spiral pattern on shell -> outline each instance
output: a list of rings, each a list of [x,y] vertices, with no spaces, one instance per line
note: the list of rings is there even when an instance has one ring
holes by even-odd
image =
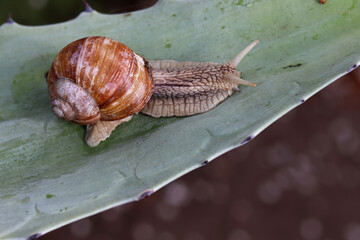
[[[95,123],[99,120],[109,121],[122,119],[132,115],[140,111],[151,98],[153,86],[151,74],[151,69],[145,59],[123,44],[112,39],[103,37],[87,37],[73,42],[62,49],[55,58],[48,75],[47,80],[53,111],[58,117],[81,124],[90,124]]]

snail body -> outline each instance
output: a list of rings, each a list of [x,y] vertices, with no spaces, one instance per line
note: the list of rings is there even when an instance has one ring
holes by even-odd
[[[237,90],[237,85],[242,84],[256,87],[256,84],[243,80],[236,68],[241,60],[259,41],[257,40],[252,43],[227,64],[220,64],[208,62],[179,62],[171,60],[160,60],[148,62],[142,57],[123,44],[112,39],[104,37],[87,37],[73,42],[62,49],[55,58],[47,77],[48,88],[53,112],[60,118],[80,124],[87,125],[86,142],[91,146],[96,146],[108,137],[117,125],[130,120],[133,115],[139,112],[155,117],[188,116],[208,111],[216,106]]]

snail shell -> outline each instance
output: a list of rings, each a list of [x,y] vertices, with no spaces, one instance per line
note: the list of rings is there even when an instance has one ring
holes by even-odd
[[[153,86],[150,67],[145,59],[120,42],[104,37],[87,37],[73,42],[68,45],[59,52],[54,61],[50,69],[47,79],[49,93],[53,111],[58,117],[81,124],[92,124],[96,123],[100,120],[105,121],[110,121],[124,119],[140,111],[151,98]]]

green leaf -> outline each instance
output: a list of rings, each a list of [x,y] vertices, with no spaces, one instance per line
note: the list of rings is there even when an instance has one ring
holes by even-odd
[[[63,225],[123,203],[140,199],[152,193],[171,181],[213,159],[217,156],[252,139],[274,121],[347,72],[360,64],[360,4],[358,0],[329,1],[322,6],[317,1],[279,0],[205,1],[163,0],[151,8],[129,14],[106,15],[95,12],[83,13],[74,20],[60,24],[37,27],[28,27],[17,24],[4,24],[0,30],[0,238],[25,238],[35,234],[43,234]],[[148,59],[166,59],[198,61],[227,62],[254,39],[262,41],[239,65],[243,78],[258,83],[258,88],[242,87],[242,93],[236,93],[212,111],[191,117],[157,119],[139,114],[130,121],[118,127],[110,138],[95,148],[88,147],[84,141],[84,127],[63,121],[55,117],[51,110],[44,75],[58,51],[71,41],[90,35],[102,35],[121,41]]]

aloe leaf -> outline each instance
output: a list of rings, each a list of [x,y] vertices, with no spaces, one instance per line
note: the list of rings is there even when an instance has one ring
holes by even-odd
[[[338,78],[360,64],[360,4],[358,0],[329,1],[321,6],[318,1],[276,0],[255,0],[205,1],[163,0],[148,9],[128,14],[107,15],[94,12],[82,13],[74,20],[59,24],[36,27],[27,27],[14,23],[1,25],[0,31],[0,238],[24,238],[43,234],[73,221],[130,201],[138,200],[152,193],[173,180],[226,152],[249,141],[274,121]],[[242,87],[242,93],[236,93],[212,111],[191,117],[157,119],[138,114],[131,121],[118,127],[110,138],[95,148],[88,147],[84,141],[84,127],[63,121],[55,117],[51,110],[44,74],[49,68],[57,52],[69,42],[89,35],[102,35],[121,41],[148,59],[172,59],[180,61],[208,61],[225,63],[253,40],[258,39],[262,42],[239,65],[243,78],[257,83],[258,88]]]

